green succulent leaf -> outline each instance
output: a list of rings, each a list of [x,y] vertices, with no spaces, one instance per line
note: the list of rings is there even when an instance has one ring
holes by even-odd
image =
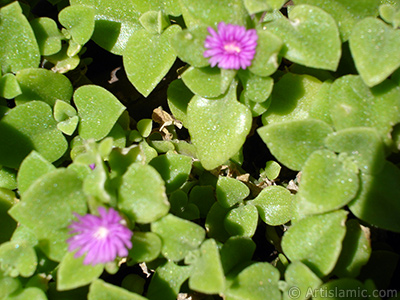
[[[61,11],[58,16],[60,22],[68,31],[72,38],[77,44],[82,45],[88,42],[92,35],[95,28],[95,15],[96,11],[94,8],[88,7],[84,5],[71,5],[73,6],[68,6]]]
[[[0,97],[2,97],[8,99],[12,99],[16,97],[22,93],[21,89],[17,80],[14,74],[10,73],[8,73],[3,75],[0,79]]]
[[[227,208],[231,207],[245,199],[250,193],[249,188],[242,182],[236,179],[224,176],[220,176],[217,181],[216,192],[217,199],[220,205]]]
[[[197,68],[189,67],[182,75],[182,79],[185,84],[189,89],[189,90],[195,94],[205,98],[214,98],[219,96],[225,93],[229,87],[236,74],[236,70],[230,70],[215,68],[217,67],[211,68],[212,67]]]
[[[192,271],[189,280],[188,284],[191,289],[202,293],[209,294],[217,294],[223,292],[225,288],[225,278],[220,256],[215,240],[211,239],[207,239],[200,247],[200,254],[199,256],[192,265]]]
[[[244,0],[244,4],[249,14],[254,14],[259,12],[275,10],[279,10],[283,5],[285,2],[285,0],[269,0],[265,1],[261,0]]]
[[[374,174],[379,173],[383,166],[385,161],[384,145],[382,139],[374,128],[362,127],[357,128],[349,128],[338,131],[331,134],[325,139],[325,143],[326,147],[338,153],[345,153],[350,156],[354,162],[363,173],[370,174]]]
[[[302,173],[300,185],[296,200],[298,213],[303,214],[316,214],[330,211],[341,208],[352,200],[357,194],[359,187],[359,182],[358,175],[351,169],[347,167],[346,162],[341,160],[336,154],[328,150],[319,150],[311,154],[302,169]]]
[[[36,151],[32,151],[22,162],[20,167],[18,173],[17,179],[19,192],[23,195],[28,188],[38,179],[43,175],[44,175],[56,169],[53,164],[52,164]]]
[[[222,0],[218,1],[208,0],[199,1],[191,0],[181,0],[182,12],[183,17],[188,28],[201,24],[207,25],[215,27],[220,22],[222,22],[240,25],[246,25],[246,17],[247,13],[241,0]]]
[[[280,64],[280,58],[278,55],[283,47],[283,43],[280,37],[268,31],[261,30],[257,30],[257,34],[258,38],[257,42],[256,53],[249,68],[249,71],[256,75],[264,77],[272,75],[278,68]]]
[[[79,127],[79,135],[84,139],[94,139],[97,141],[108,135],[120,116],[124,112],[125,108],[118,100],[115,96],[102,87],[94,85],[86,85],[77,89],[74,94],[74,101],[77,108],[80,120]]]
[[[175,35],[171,37],[171,44],[180,59],[186,62],[192,66],[198,68],[205,67],[209,65],[208,59],[203,56],[205,49],[204,44],[206,37],[210,34],[207,30],[207,26],[199,25],[189,29],[185,29]]]
[[[170,24],[169,19],[160,11],[153,11],[151,10],[144,13],[140,16],[139,20],[142,26],[150,33],[157,34],[161,34],[165,28],[169,26]]]
[[[341,210],[313,216],[302,219],[297,222],[285,232],[282,241],[282,248],[286,256],[292,261],[300,261],[306,265],[318,276],[322,276],[326,275],[332,271],[339,257],[342,247],[342,242],[346,233],[345,223],[347,212]]]
[[[280,275],[278,270],[268,263],[258,262],[249,266],[239,273],[232,281],[230,285],[224,293],[225,300],[241,300],[250,299],[259,300],[266,299],[277,300],[281,299],[281,293],[278,287],[278,283]]]
[[[60,261],[64,255],[67,249],[66,240],[69,236],[67,227],[74,218],[73,213],[84,214],[87,209],[86,205],[87,200],[82,190],[82,181],[77,177],[75,172],[71,170],[61,169],[57,169],[41,177],[32,183],[28,190],[23,194],[22,200],[12,207],[10,211],[10,215],[23,225],[27,226],[39,240],[39,247],[51,260]]]
[[[58,99],[70,103],[73,91],[73,88],[71,83],[67,77],[61,74],[53,72],[49,70],[38,68],[32,68],[19,71],[16,75],[22,93],[15,99],[17,105],[26,103],[33,100],[41,100],[53,107]]]
[[[257,209],[261,219],[269,225],[274,226],[281,225],[286,223],[291,220],[293,215],[294,205],[293,200],[293,196],[290,191],[280,186],[271,186],[264,188],[261,192],[254,200],[248,201],[248,203],[254,205]]]
[[[149,262],[157,258],[161,252],[162,242],[160,238],[157,234],[150,232],[134,232],[132,239],[132,247],[129,251],[129,257],[134,261],[129,264],[145,262]]]
[[[39,18],[33,19],[30,23],[36,37],[37,42],[40,50],[40,54],[46,56],[52,55],[57,53],[62,49],[61,41],[63,37],[62,33],[58,30],[57,24],[54,20],[47,17],[43,17]]]
[[[36,269],[38,262],[36,253],[33,247],[27,243],[22,241],[11,241],[0,244],[0,270],[12,277],[22,276],[23,277],[29,277],[33,275]]]
[[[198,156],[204,168],[208,170],[215,168],[222,164],[237,153],[242,146],[246,137],[250,130],[252,117],[250,111],[242,104],[236,101],[236,88],[231,87],[226,96],[218,99],[208,99],[198,96],[194,96],[189,104],[187,114],[188,128],[192,139],[192,143],[196,146]]]
[[[276,123],[259,128],[257,131],[261,138],[267,145],[271,152],[281,163],[294,170],[301,170],[309,156],[315,151],[324,148],[324,139],[333,132],[332,128],[329,125],[322,121],[314,119],[304,119],[306,120],[291,121]]]
[[[359,0],[355,1],[339,0],[296,0],[292,1],[296,4],[307,4],[319,7],[331,15],[335,20],[339,28],[341,36],[343,42],[347,41],[349,37],[353,30],[358,27],[358,22],[363,19],[369,16],[373,16],[374,17],[378,15],[378,9],[380,2],[379,0]]]
[[[95,26],[92,38],[99,46],[117,55],[122,55],[127,46],[128,40],[131,35],[142,28],[139,21],[140,14],[130,2],[109,0],[71,0],[70,2],[71,6],[80,5],[86,6],[88,10],[95,10]]]
[[[152,34],[145,30],[138,30],[132,33],[125,50],[123,54],[123,62],[129,80],[142,95],[147,97],[169,70],[175,61],[176,57],[175,52],[170,44],[169,39],[182,30],[178,25],[172,25],[165,30],[162,34]]]
[[[182,122],[185,127],[187,127],[186,114],[187,116],[187,108],[190,101],[194,95],[183,82],[183,80],[177,79],[170,83],[167,91],[167,95],[168,105],[174,117]]]
[[[347,75],[336,80],[332,85],[330,92],[330,102],[331,108],[330,112],[334,127],[338,130],[354,127],[371,127],[375,128],[384,140],[386,144],[390,144],[390,133],[394,125],[400,121],[400,91],[397,86],[389,80],[384,81],[383,83],[373,88],[369,88],[362,80],[359,76]]]
[[[230,235],[235,236],[252,237],[256,230],[258,223],[258,214],[257,209],[254,205],[250,204],[246,204],[230,210],[225,217],[224,224],[225,228]]]
[[[241,265],[241,264],[250,262],[256,248],[256,245],[251,238],[235,236],[229,238],[223,245],[220,251],[221,261],[225,274],[227,274],[233,269],[237,266]]]
[[[170,214],[151,224],[152,231],[161,237],[163,244],[161,252],[163,256],[171,260],[176,261],[182,260],[190,251],[198,248],[205,238],[205,230],[200,226],[194,223],[177,217]]]
[[[185,266],[177,266],[173,261],[168,261],[162,265],[157,268],[155,273],[152,278],[149,286],[147,294],[147,298],[153,300],[173,300],[177,299],[181,286],[188,278],[191,272],[191,267]]]
[[[400,191],[397,184],[398,180],[400,180],[400,170],[393,164],[387,161],[380,173],[371,175],[362,173],[361,176],[361,184],[362,188],[353,201],[349,205],[350,211],[360,219],[380,228],[397,232],[400,232],[400,223],[398,218],[396,217],[400,211],[400,205],[398,200],[400,195]]]
[[[84,256],[78,257],[80,258],[75,258],[73,252],[68,252],[64,257],[60,263],[57,273],[57,289],[61,291],[74,289],[88,284],[97,279],[103,272],[104,268],[104,264],[90,265],[83,265]]]
[[[151,166],[140,163],[133,163],[122,177],[122,181],[119,190],[118,207],[130,218],[139,223],[148,223],[153,222],[167,214],[170,206],[165,191],[165,184],[159,173]]]
[[[16,1],[0,9],[0,60],[1,70],[3,73],[16,72],[26,68],[34,68],[39,66],[40,60],[40,53],[34,33],[27,19],[23,13],[19,2]]]
[[[138,294],[130,292],[123,288],[107,283],[100,279],[96,279],[98,280],[93,281],[90,286],[88,295],[87,299],[90,300],[115,299],[124,300],[144,300],[148,299],[143,297]]]
[[[57,160],[64,154],[67,149],[68,144],[62,133],[56,127],[56,122],[53,117],[51,107],[42,101],[33,101],[20,105],[10,110],[7,115],[2,118],[0,122],[0,165],[13,168],[17,168],[25,157],[33,150],[37,151],[46,159],[51,162]]]
[[[301,64],[309,67],[334,71],[337,69],[341,55],[341,42],[337,25],[333,17],[323,10],[317,7],[309,5],[297,5],[289,11],[289,19],[281,18],[265,25],[265,28],[275,34],[282,39],[284,43],[283,52],[283,56],[293,62]],[[307,43],[307,47],[303,46]]]
[[[315,117],[311,112],[320,110],[322,105],[319,100],[319,92],[323,84],[316,78],[308,75],[299,75],[291,73],[287,73],[275,84],[271,96],[271,104],[266,113],[261,117],[264,125],[285,121],[306,119]],[[324,97],[324,102],[326,102],[326,97]],[[290,85],[290,89],[286,88]]]
[[[367,263],[370,257],[371,253],[371,249],[370,232],[369,228],[360,225],[357,220],[351,219],[346,222],[346,233],[345,237],[343,241],[343,248],[337,263],[333,272],[336,275],[341,278],[350,277],[348,278],[353,278],[357,277],[360,273],[361,268]]]
[[[315,273],[310,270],[306,265],[299,261],[295,261],[290,263],[285,271],[285,280],[287,284],[286,288],[283,292],[283,300],[289,300],[298,295],[297,299],[304,300],[308,298],[307,293],[311,290],[313,291],[318,289],[323,282]],[[298,292],[298,294],[293,294],[294,292]]]
[[[192,159],[189,157],[184,155],[176,154],[172,152],[168,152],[164,155],[161,155],[153,159],[149,164],[155,168],[160,174],[165,182],[166,188],[166,193],[170,193],[174,191],[180,187],[185,183],[189,176],[190,172],[192,168]]]
[[[370,87],[375,86],[382,82],[392,74],[400,65],[400,57],[396,56],[397,51],[400,46],[400,32],[380,20],[370,17],[359,22],[351,34],[349,41],[351,52],[354,59],[355,65],[363,81]]]

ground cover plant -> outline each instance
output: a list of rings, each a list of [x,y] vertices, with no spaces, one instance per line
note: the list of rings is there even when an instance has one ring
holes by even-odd
[[[400,172],[399,168],[400,126],[400,1],[394,0],[60,0],[0,1],[0,299],[92,299],[170,300],[175,299],[340,299],[344,298],[397,299],[400,220]]]

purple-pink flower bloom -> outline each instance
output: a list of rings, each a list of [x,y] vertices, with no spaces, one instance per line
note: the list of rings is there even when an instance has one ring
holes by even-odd
[[[223,22],[218,23],[218,33],[211,27],[207,28],[210,35],[205,39],[204,47],[207,49],[204,53],[204,57],[210,57],[209,61],[212,67],[218,65],[219,68],[228,69],[245,69],[250,66],[255,55],[258,37],[255,29],[246,30],[246,28],[238,25],[226,24]]]
[[[73,213],[78,219],[78,221],[73,221],[68,228],[72,229],[69,234],[76,234],[66,241],[69,245],[68,250],[71,251],[78,250],[75,254],[76,258],[87,253],[83,263],[87,265],[90,264],[94,265],[100,263],[105,263],[113,261],[117,256],[124,257],[128,255],[128,249],[132,248],[131,238],[133,234],[131,230],[121,223],[122,218],[117,211],[110,207],[108,211],[103,207],[99,207],[99,216],[88,214],[83,216]]]

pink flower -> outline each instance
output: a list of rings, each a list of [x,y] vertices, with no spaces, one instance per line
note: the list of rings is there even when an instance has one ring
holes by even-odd
[[[204,57],[210,57],[209,61],[212,67],[218,65],[219,68],[228,69],[245,69],[250,66],[256,52],[256,49],[258,37],[255,29],[246,30],[246,28],[238,25],[226,24],[223,22],[218,23],[218,33],[211,27],[207,28],[210,35],[205,39],[204,47],[207,49],[204,53]]]
[[[121,223],[122,218],[117,211],[111,208],[107,211],[103,206],[98,209],[100,216],[89,214],[83,216],[73,213],[78,219],[78,221],[73,221],[68,228],[73,229],[69,232],[74,235],[66,241],[69,244],[68,251],[72,251],[79,249],[75,255],[76,258],[87,253],[83,263],[87,265],[90,264],[94,265],[100,263],[105,263],[113,261],[117,256],[124,257],[128,255],[128,249],[132,248],[131,238],[134,233]]]

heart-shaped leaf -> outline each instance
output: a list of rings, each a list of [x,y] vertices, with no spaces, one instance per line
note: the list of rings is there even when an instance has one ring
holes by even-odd
[[[54,165],[45,159],[36,151],[32,151],[23,161],[19,169],[17,178],[18,182],[18,188],[20,193],[23,194],[29,187],[32,184],[43,175],[49,173],[55,169]]]
[[[190,288],[196,291],[208,294],[216,294],[220,293],[224,290],[225,286],[225,278],[218,248],[215,240],[211,239],[207,239],[200,247],[200,256],[196,259],[194,264],[192,265],[193,269],[188,282]]]
[[[240,237],[236,236],[237,237],[232,237],[227,240],[223,245],[220,251],[221,258],[221,262],[224,269],[225,274],[228,274],[234,267],[243,263],[250,262],[256,248],[256,244],[254,242],[251,238]]]
[[[347,211],[339,210],[334,212],[318,215],[311,216],[300,220],[287,230],[282,239],[282,248],[286,256],[292,261],[299,260],[309,267],[317,276],[321,276],[326,275],[332,271],[340,254],[342,246],[342,241],[346,233],[345,223]]]
[[[12,277],[22,276],[23,277],[28,277],[32,276],[36,269],[38,262],[36,253],[33,247],[27,243],[23,241],[10,241],[4,243],[0,245],[0,270]]]
[[[311,290],[315,290],[322,284],[322,280],[307,267],[306,265],[299,261],[295,261],[290,263],[285,271],[285,278],[287,285],[283,293],[283,300],[289,300],[295,298],[299,300],[304,300],[308,298],[307,293]]]
[[[340,31],[341,37],[343,41],[347,41],[354,28],[356,23],[364,18],[370,16],[374,17],[378,15],[378,7],[382,1],[376,0],[349,1],[347,0],[295,0],[293,1],[296,5],[299,4],[307,4],[319,7],[331,15],[336,21],[338,25]]]
[[[142,26],[150,33],[157,34],[161,34],[165,28],[169,26],[170,22],[168,18],[160,11],[155,11],[151,10],[144,13],[140,16],[139,20]]]
[[[61,100],[70,103],[73,91],[72,85],[68,78],[64,75],[40,68],[32,68],[19,71],[16,76],[22,92],[22,94],[16,97],[16,104],[18,105],[34,100],[41,100],[53,107],[57,100]]]
[[[136,11],[131,2],[108,0],[71,0],[70,2],[71,6],[81,4],[90,9],[95,9],[95,27],[92,38],[96,43],[105,49],[115,54],[122,55],[127,45],[129,38],[133,33],[142,28],[139,22],[140,13]]]
[[[205,238],[205,230],[200,226],[194,223],[177,217],[170,214],[151,224],[151,228],[153,232],[158,234],[161,238],[163,243],[161,254],[168,259],[176,261],[182,260],[190,251],[198,248]]]
[[[241,0],[218,0],[220,1],[208,0],[197,1],[195,0],[181,0],[182,12],[183,17],[188,28],[190,28],[196,25],[202,24],[216,27],[219,22],[223,22],[245,26],[247,13]]]
[[[83,45],[88,42],[93,33],[95,25],[95,9],[82,5],[71,5],[73,6],[68,6],[61,11],[60,12],[58,17],[60,22],[68,31],[71,35],[73,40],[79,45]]]
[[[269,263],[258,262],[249,266],[239,273],[232,281],[229,287],[224,293],[224,298],[227,300],[234,300],[238,299],[242,300],[246,299],[259,300],[268,299],[273,300],[277,300],[281,299],[281,294],[278,287],[278,282],[280,275],[279,271]]]
[[[345,205],[352,200],[358,191],[359,185],[358,175],[350,169],[332,152],[328,150],[322,150],[312,153],[302,168],[302,173],[300,185],[297,197],[297,209],[300,214],[313,214],[322,213],[343,207]]]
[[[160,238],[157,234],[150,232],[135,232],[131,239],[132,243],[132,247],[129,251],[129,256],[133,261],[129,262],[129,265],[144,262],[149,262],[157,258],[161,252],[162,242]]]
[[[14,74],[10,73],[5,73],[0,79],[0,96],[7,99],[12,99],[16,97],[22,93],[18,82]]]
[[[15,73],[20,70],[27,68],[34,68],[39,66],[40,60],[40,54],[34,33],[28,21],[23,13],[18,1],[16,1],[6,6],[5,6],[0,9],[0,62],[2,73]]]
[[[390,134],[392,127],[400,121],[400,92],[397,86],[389,80],[384,81],[383,83],[373,88],[368,88],[359,76],[347,75],[338,79],[332,84],[330,92],[330,100],[331,110],[330,112],[334,127],[338,130],[354,127],[374,127],[382,137],[386,144],[391,143]]]
[[[17,168],[25,157],[33,150],[37,151],[46,159],[51,162],[57,160],[64,154],[67,149],[68,145],[62,133],[56,127],[56,122],[53,117],[51,107],[42,101],[31,101],[25,104],[20,105],[10,110],[0,121],[0,165]]]
[[[118,100],[115,96],[102,87],[93,85],[86,85],[77,89],[74,94],[74,100],[81,121],[79,125],[79,135],[84,139],[92,139],[99,140],[105,137],[111,130],[124,110],[125,108]]]
[[[167,91],[167,95],[168,105],[174,117],[182,122],[185,127],[187,127],[186,117],[187,109],[188,104],[193,96],[193,94],[179,78],[170,83]]]
[[[366,18],[358,23],[351,35],[349,40],[350,48],[356,67],[363,81],[370,87],[374,86],[382,82],[400,66],[400,56],[397,55],[400,44],[400,32],[380,20],[373,18]]]
[[[337,68],[341,55],[341,42],[338,29],[335,20],[326,12],[320,8],[308,5],[296,5],[289,13],[289,19],[281,18],[265,25],[266,29],[279,36],[284,42],[283,54],[285,58],[297,63],[310,67],[335,71]],[[303,47],[306,43],[307,47]],[[322,39],[325,42],[321,43]]]
[[[374,128],[362,127],[357,128],[349,128],[330,134],[325,140],[325,145],[330,149],[338,153],[345,153],[351,157],[360,170],[364,173],[370,174],[379,173],[383,166],[385,161],[384,146],[382,139]]]
[[[65,241],[69,236],[67,227],[74,217],[73,212],[80,214],[84,214],[87,209],[86,203],[87,199],[82,190],[82,182],[74,171],[63,169],[57,169],[50,172],[36,180],[23,195],[22,200],[18,204],[13,206],[9,213],[22,224],[27,226],[35,235],[38,239],[41,250],[51,259],[56,261],[60,261],[64,255],[67,249],[67,245]]]
[[[362,188],[353,201],[349,205],[350,211],[360,219],[378,227],[396,232],[400,232],[400,220],[396,217],[400,212],[400,204],[398,200],[400,196],[400,190],[397,183],[400,181],[400,170],[393,164],[387,161],[381,172],[373,175],[365,174],[361,173],[361,184]]]
[[[203,56],[205,50],[204,43],[206,38],[209,34],[207,30],[207,26],[197,26],[189,29],[185,29],[182,31],[171,37],[171,44],[176,52],[179,58],[184,61],[195,67],[204,67],[209,65],[208,59]]]
[[[187,280],[190,275],[192,268],[187,266],[182,266],[178,265],[171,261],[167,261],[167,262],[158,267],[153,275],[146,295],[148,299],[157,300],[176,299],[180,291],[182,284]],[[129,300],[135,300],[137,299],[129,298]]]
[[[119,193],[118,206],[127,216],[139,223],[150,223],[162,217],[168,213],[170,206],[165,193],[165,187],[164,182],[159,173],[151,166],[140,163],[133,163],[122,177],[122,182],[119,189]]]
[[[138,294],[130,292],[125,289],[115,285],[107,283],[100,279],[96,279],[98,280],[93,281],[89,288],[89,292],[87,296],[88,300],[116,299],[123,300],[145,300],[148,299],[143,297]]]
[[[58,53],[61,49],[62,45],[61,44],[61,40],[63,36],[59,29],[58,30],[57,24],[54,20],[46,17],[43,17],[34,19],[30,22],[32,28],[35,34],[40,51],[41,55],[46,55],[44,56],[52,55]]]
[[[175,16],[180,16],[181,14],[181,9],[179,0],[139,0],[141,1],[136,1],[134,2],[135,6],[135,10],[141,13],[144,13],[148,11],[163,11],[165,14]]]
[[[257,131],[261,138],[265,142],[272,153],[281,163],[294,170],[301,170],[308,157],[315,151],[323,148],[325,138],[334,131],[329,125],[322,121],[311,119],[305,119],[307,120],[292,121],[276,123],[259,128]]]
[[[222,164],[237,153],[242,146],[251,127],[252,116],[250,111],[242,104],[236,101],[236,87],[231,87],[226,96],[218,99],[211,100],[195,95],[189,103],[187,114],[188,128],[192,139],[192,143],[196,146],[198,156],[203,166],[208,170],[215,168]]]
[[[266,113],[262,117],[262,121],[264,125],[285,121],[293,120],[306,119],[312,117],[311,112],[317,110],[320,105],[319,101],[319,92],[323,84],[316,78],[308,75],[299,75],[291,73],[287,73],[274,85],[271,97],[271,104]],[[290,85],[290,89],[286,88]],[[325,98],[323,102],[327,102]]]
[[[245,199],[250,193],[249,188],[242,182],[236,179],[224,176],[220,176],[218,179],[216,189],[216,194],[218,202],[224,207],[228,208]]]
[[[253,14],[264,11],[278,10],[282,7],[285,2],[285,0],[266,0],[268,1],[260,0],[244,0],[244,4],[249,14]]]
[[[197,68],[189,67],[182,75],[182,79],[185,84],[193,93],[206,98],[214,98],[224,94],[230,85],[236,74],[236,70],[231,70],[215,68],[207,67],[201,68]]]
[[[351,219],[346,222],[346,233],[345,237],[343,241],[343,248],[333,273],[339,277],[349,277],[353,278],[357,277],[360,273],[361,268],[367,263],[370,257],[371,253],[370,231],[369,228],[361,226],[356,219]]]
[[[123,59],[124,65],[128,78],[139,92],[146,97],[150,94],[150,93],[166,74],[170,69],[176,58],[175,52],[170,44],[169,39],[181,30],[178,25],[172,25],[166,29],[161,35],[155,35],[145,30],[139,30],[132,33],[123,55]]]
[[[84,256],[78,257],[80,258],[75,258],[73,252],[68,252],[64,257],[60,263],[57,273],[57,290],[69,290],[74,289],[78,287],[84,286],[90,283],[99,277],[102,273],[104,269],[104,264],[98,264],[94,266],[90,265],[83,265]]]
[[[278,55],[283,45],[282,39],[268,31],[261,30],[257,30],[257,34],[258,38],[257,42],[256,53],[249,68],[251,72],[259,76],[263,76],[264,77],[272,75],[278,68],[280,63],[280,59]]]
[[[237,236],[252,237],[254,234],[258,224],[258,215],[257,208],[251,204],[246,204],[248,205],[243,205],[233,209],[229,211],[224,220],[224,224],[225,228],[229,234],[233,236]]]
[[[292,218],[294,209],[293,196],[290,191],[280,186],[269,186],[262,190],[260,194],[253,200],[247,203],[254,205],[258,210],[260,217],[263,221],[269,225],[274,226],[281,225],[287,223]]]
[[[189,176],[192,166],[192,160],[190,157],[173,153],[174,152],[168,152],[167,154],[158,156],[151,161],[150,164],[152,166],[158,171],[163,178],[166,184],[166,192],[170,193],[174,191],[180,187],[186,181]]]

